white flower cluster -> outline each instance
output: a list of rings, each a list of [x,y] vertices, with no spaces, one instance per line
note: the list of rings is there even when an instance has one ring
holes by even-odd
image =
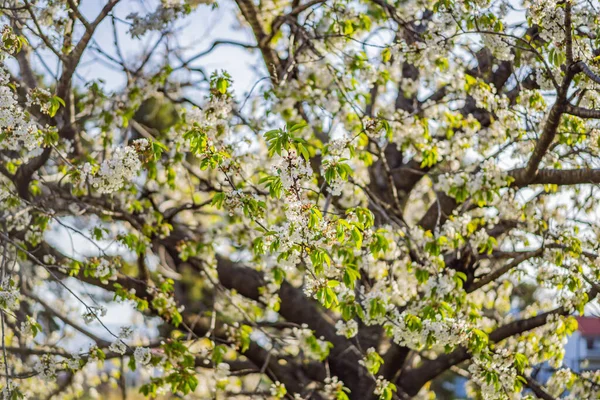
[[[122,355],[126,353],[127,349],[127,345],[125,344],[124,340],[130,338],[133,333],[133,331],[131,327],[126,326],[121,328],[119,334],[115,341],[109,346],[109,350]]]
[[[439,39],[444,36],[433,34],[435,31],[440,32],[445,28],[443,24],[436,26],[432,23],[428,23],[428,30],[431,30],[431,34],[425,36],[425,41],[415,41],[409,45],[405,40],[400,40],[400,52],[404,54],[407,62],[424,69],[432,69],[433,67],[434,60],[438,59],[440,54],[446,54],[448,51],[448,47],[453,43],[450,41]],[[450,22],[449,19],[443,22]],[[450,25],[456,26],[456,23]]]
[[[121,339],[117,339],[109,346],[109,350],[116,353],[123,355],[127,352],[127,346]]]
[[[99,260],[99,261],[94,272],[94,277],[101,278],[103,282],[107,282],[109,280],[116,280],[117,269],[116,268],[116,264],[109,262],[107,259],[103,258]]]
[[[288,230],[286,239],[299,244],[304,239],[310,235],[309,230],[310,213],[309,210],[313,203],[307,200],[301,200],[293,194],[286,196],[287,204],[285,210],[285,214],[287,218],[287,223],[283,226],[287,226]],[[295,231],[291,232],[288,231],[292,225]],[[321,227],[314,227],[317,229],[325,227]],[[320,244],[315,242],[315,245]]]
[[[303,290],[304,294],[308,297],[312,297],[316,296],[318,289],[327,285],[328,280],[325,278],[316,278],[316,279],[311,276],[307,276],[304,285]]]
[[[380,366],[380,357],[374,347],[368,348],[365,356],[360,360],[359,359],[359,364],[366,368],[369,372],[378,370]]]
[[[596,370],[584,371],[580,373],[580,379],[577,379],[570,389],[568,394],[562,399],[568,400],[591,399],[600,398],[600,370]]]
[[[452,196],[452,190],[459,188],[464,188],[469,196],[477,193],[481,193],[481,198],[486,199],[488,194],[492,194],[500,188],[507,185],[507,174],[501,170],[499,166],[491,160],[484,162],[480,171],[474,174],[462,173],[446,174],[439,176],[438,181],[435,186],[437,190],[443,191],[445,193]]]
[[[6,199],[7,199],[11,196],[11,192],[6,188],[4,183],[0,184],[0,204],[4,203]]]
[[[415,148],[421,148],[428,145],[427,135],[423,122],[416,117],[403,110],[400,110],[395,113],[393,120],[390,124],[394,133],[393,141],[399,150],[401,150],[407,145],[411,145]]]
[[[17,286],[9,278],[5,278],[0,287],[0,304],[4,309],[12,311],[19,309],[20,293]]]
[[[360,268],[368,273],[369,278],[377,280],[385,279],[389,272],[389,266],[387,262],[382,260],[376,260],[372,254],[369,254],[362,259],[359,263]],[[369,243],[365,239],[363,244],[368,245]]]
[[[147,292],[153,296],[155,300],[155,307],[157,312],[161,315],[171,315],[182,312],[186,306],[183,305],[178,305],[173,296],[168,294],[161,291],[158,292],[154,291],[152,287],[148,287]]]
[[[552,368],[558,368],[562,365],[565,353],[565,348],[570,332],[566,325],[570,317],[566,317],[554,314],[550,314],[547,319],[547,323],[536,331],[537,340],[530,340],[518,342],[515,347],[519,352],[528,356],[531,364],[540,364],[546,361]]]
[[[407,266],[409,263],[401,262],[397,263],[397,267],[394,271],[394,277],[396,278],[391,281],[392,300],[395,305],[402,307],[409,303],[418,293],[418,281],[415,276],[414,271],[408,271]]]
[[[559,297],[558,300],[566,310],[572,313],[576,311],[581,307],[586,304],[589,300],[586,289],[573,292],[571,296],[568,291],[563,291]],[[573,275],[579,275],[578,273]]]
[[[470,237],[469,241],[471,246],[471,247],[475,253],[480,247],[481,247],[486,245],[490,237],[486,230],[485,229],[481,229],[477,231]]]
[[[272,397],[279,398],[283,398],[287,392],[285,385],[278,381],[275,382],[275,383],[271,385],[270,389],[270,393]]]
[[[371,305],[377,302],[384,305],[386,312],[394,308],[393,304],[389,304],[389,295],[385,289],[386,283],[379,283],[385,281],[378,281],[370,291],[365,292],[365,287],[361,285],[360,290],[362,295],[361,304],[363,308],[366,312],[364,320],[364,323],[368,325],[378,325],[383,324],[386,320],[386,314],[375,314],[376,309]]]
[[[496,88],[492,85],[490,85],[478,79],[475,83],[469,85],[468,92],[476,102],[476,106],[489,111],[498,112],[509,107],[510,103],[507,97],[503,94],[498,94]]]
[[[4,149],[17,151],[24,147],[28,151],[36,150],[41,152],[41,138],[38,133],[38,129],[35,123],[29,114],[21,108],[13,91],[9,86],[9,75],[3,67],[0,67],[0,132],[5,136],[0,142],[0,149]]]
[[[358,323],[353,319],[346,322],[342,320],[337,321],[335,326],[337,335],[344,336],[349,339],[355,336],[358,332]]]
[[[380,376],[377,378],[376,385],[374,390],[374,394],[377,395],[382,396],[388,388],[390,385],[392,383],[382,377],[384,376]]]
[[[81,181],[85,181],[88,176],[91,184],[99,193],[111,193],[117,191],[127,182],[134,178],[142,167],[139,154],[149,150],[149,142],[145,139],[139,139],[134,141],[132,145],[117,148],[109,159],[103,161],[99,169],[96,173],[92,173],[92,167],[88,162],[82,169]]]
[[[468,338],[469,325],[465,321],[458,318],[447,318],[443,319],[440,315],[436,315],[436,320],[426,319],[421,321],[422,329],[412,330],[407,326],[405,316],[409,313],[403,312],[399,317],[395,318],[395,323],[390,326],[392,330],[394,340],[397,344],[417,349],[421,349],[426,345],[429,338],[431,337],[435,338],[435,344],[442,347],[446,345],[455,346],[464,343]]]
[[[282,183],[282,187],[286,190],[290,190],[311,177],[312,177],[313,171],[310,165],[303,157],[299,155],[295,149],[291,149],[288,151],[282,153],[282,156],[276,164],[272,167],[273,175],[279,176]]]
[[[456,283],[453,279],[455,272],[454,270],[449,270],[442,274],[438,274],[435,276],[428,279],[423,288],[425,298],[426,297],[432,297],[434,296],[441,299],[446,295],[452,292],[456,287]]]
[[[4,55],[2,52],[5,52],[9,54],[14,54],[18,50],[19,38],[14,32],[9,25],[5,25],[0,32],[0,60],[3,59]]]
[[[322,360],[324,355],[328,354],[330,345],[331,344],[321,338],[316,338],[312,330],[304,323],[300,328],[296,327],[292,328],[292,336],[296,339],[299,349],[301,349],[307,358],[315,360]]]
[[[141,16],[137,13],[128,14],[127,19],[131,21],[131,26],[128,33],[134,38],[138,38],[151,31],[158,31],[165,28],[177,18],[182,13],[182,6],[174,7],[176,6],[164,6],[160,5],[154,12],[149,13],[145,16]]]
[[[494,34],[482,34],[484,46],[488,48],[496,58],[500,60],[511,61],[515,58],[511,51],[511,46],[507,39],[507,38]]]
[[[36,329],[34,325],[34,320],[31,318],[29,318],[25,321],[21,322],[20,326],[18,327],[18,331],[22,339],[30,339],[34,337],[34,330]]]
[[[223,382],[222,383],[226,382],[229,377],[231,373],[230,369],[230,365],[226,363],[219,363],[214,370],[214,378],[217,383]]]
[[[565,391],[569,383],[574,377],[570,369],[566,368],[561,368],[554,373],[548,380],[545,385],[545,389],[549,394],[555,398],[559,398],[561,394]]]
[[[84,323],[89,324],[96,320],[99,316],[105,316],[107,312],[107,311],[106,307],[102,306],[91,306],[86,308],[86,310],[83,315]]]
[[[202,132],[206,134],[207,146],[213,146],[222,145],[225,141],[223,137],[228,131],[228,119],[231,115],[233,106],[231,98],[226,96],[220,96],[212,95],[206,104],[204,104],[202,109],[198,108],[194,108],[187,113],[186,120],[195,126]]]
[[[497,312],[504,314],[508,314],[511,310],[511,300],[514,287],[511,281],[505,280],[502,284],[498,285],[498,289],[495,295],[494,302],[490,305],[495,309],[499,311]],[[493,293],[493,291],[489,291],[488,293]]]
[[[72,356],[65,361],[66,367],[74,371],[79,370],[81,366],[81,358],[79,354],[73,354]]]
[[[44,263],[45,264],[49,266],[56,265],[56,259],[53,255],[47,254],[43,256],[42,260]]]
[[[178,7],[183,5],[187,2],[184,0],[162,0],[161,3],[163,7],[168,8]]]
[[[277,232],[277,235],[270,235],[265,238],[265,246],[270,246],[275,239],[279,240],[280,246],[280,252],[291,250],[295,243],[302,241],[302,236],[299,230],[295,229],[291,229],[291,223],[287,221],[280,226],[273,227],[273,230]],[[303,260],[299,251],[292,251],[286,259],[282,259],[277,261],[280,268],[289,271],[294,270],[298,264],[300,264]],[[310,282],[305,282],[306,286],[304,290],[307,296],[311,296],[315,293],[310,288],[316,289],[314,279]]]
[[[45,354],[39,358],[34,366],[34,370],[38,373],[38,376],[42,379],[46,381],[51,381],[55,379],[57,374],[57,370],[61,365],[53,356]]]
[[[458,239],[460,237],[466,237],[468,234],[468,226],[472,219],[472,215],[465,213],[457,216],[452,216],[446,221],[442,227],[441,231],[442,235],[446,237],[451,241]]]
[[[540,27],[539,36],[545,41],[560,44],[564,42],[565,33],[564,28],[564,7],[559,7],[556,0],[530,0],[530,5],[527,9],[527,12],[533,23]]]
[[[266,285],[263,286],[260,291],[259,299],[261,303],[265,304],[268,309],[274,310],[279,306],[280,302],[280,298],[278,294],[280,287],[275,281],[272,268],[269,270],[265,271],[265,277]]]
[[[344,159],[348,159],[350,154],[347,146],[349,139],[346,137],[330,141],[327,147],[327,155],[323,158],[321,166],[321,172],[324,177],[325,175],[325,171]],[[336,174],[335,178],[329,183],[329,193],[333,196],[341,196],[343,184],[346,182]]]
[[[324,389],[324,393],[327,399],[332,400],[336,400],[340,398],[340,393],[344,391],[344,382],[339,380],[337,376],[327,377],[324,381],[325,384]]]
[[[36,105],[40,107],[40,111],[45,114],[50,114],[50,110],[51,106],[50,99],[52,95],[47,89],[41,88],[34,88],[28,93],[26,106],[31,107],[32,105]]]
[[[547,104],[546,100],[538,90],[523,89],[519,94],[518,99],[520,104],[524,106],[527,111],[531,112],[533,111],[541,113],[545,112],[547,108]]]
[[[136,362],[137,363],[141,365],[146,365],[150,363],[152,356],[151,351],[149,348],[145,347],[137,347],[134,352],[134,358]]]

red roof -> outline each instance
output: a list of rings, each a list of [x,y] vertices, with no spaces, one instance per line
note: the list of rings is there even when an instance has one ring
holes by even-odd
[[[583,316],[585,317],[577,317],[578,325],[578,329],[583,336],[595,336],[600,335],[600,318],[596,317],[589,317]]]

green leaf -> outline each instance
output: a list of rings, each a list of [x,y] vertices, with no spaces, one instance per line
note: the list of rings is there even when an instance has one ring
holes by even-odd
[[[221,77],[219,78],[218,78],[216,83],[216,87],[219,93],[224,94],[226,94],[228,89],[229,83],[226,78]]]
[[[404,319],[404,321],[408,329],[413,332],[422,330],[422,322],[420,318],[418,316],[410,314],[407,314]]]
[[[514,364],[516,369],[519,374],[523,374],[525,369],[529,364],[529,360],[528,360],[527,356],[521,353],[516,353],[515,356],[515,360]]]
[[[156,161],[160,160],[163,151],[168,151],[168,149],[165,145],[158,141],[153,141],[152,144],[152,150],[154,158],[155,162]]]
[[[219,209],[221,209],[223,206],[224,201],[226,197],[225,193],[223,192],[219,192],[214,195],[212,199],[211,204],[212,205]]]
[[[288,131],[291,133],[298,131],[304,128],[308,125],[305,121],[302,121],[302,122],[295,124],[288,128]]]
[[[334,305],[338,305],[338,299],[336,294],[330,286],[326,286],[318,289],[316,296],[317,300],[326,308],[330,308]]]
[[[248,350],[251,340],[250,336],[252,332],[252,328],[249,326],[244,324],[240,327],[239,331],[240,333],[241,349],[240,349],[242,353],[243,353]]]
[[[280,198],[282,193],[283,186],[281,180],[278,176],[267,176],[259,180],[259,184],[265,183],[267,188],[269,189],[269,193],[272,198]]]
[[[134,357],[130,357],[129,360],[128,365],[131,371],[135,371],[136,369],[136,362]]]
[[[384,364],[384,361],[382,357],[375,351],[369,351],[367,354],[365,361],[365,366],[370,373],[375,376],[379,371],[380,367]]]
[[[222,362],[227,349],[225,345],[217,345],[213,350],[211,359],[212,359],[213,364],[216,365],[220,364]]]
[[[310,210],[309,222],[308,226],[310,227],[308,228],[314,229],[318,227],[321,220],[322,222],[323,218],[321,211],[315,206],[312,206]]]
[[[488,346],[489,339],[486,333],[478,329],[472,329],[471,334],[469,338],[469,349],[474,353],[479,353]]]
[[[355,265],[351,265],[346,268],[344,273],[343,280],[344,284],[351,289],[354,289],[356,280],[360,279],[361,275]]]
[[[65,104],[64,100],[57,96],[54,96],[50,98],[49,116],[54,117],[59,109],[61,105],[65,108]]]
[[[383,63],[386,63],[390,61],[391,59],[391,52],[389,48],[385,48],[381,53],[381,55]]]
[[[310,155],[306,147],[301,143],[297,143],[296,146],[297,149],[299,153],[303,156],[305,160],[309,160],[310,156]]]
[[[354,31],[354,27],[351,20],[347,20],[345,22],[344,20],[343,31],[344,35],[351,35]]]
[[[427,270],[421,268],[417,268],[415,271],[415,274],[417,279],[420,284],[422,284],[426,283],[429,278],[430,274]]]

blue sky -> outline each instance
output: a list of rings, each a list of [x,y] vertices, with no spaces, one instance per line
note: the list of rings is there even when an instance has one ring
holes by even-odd
[[[190,57],[209,48],[214,40],[225,39],[246,43],[255,43],[249,28],[239,26],[236,16],[237,9],[233,1],[219,1],[219,6],[214,9],[210,6],[200,5],[188,16],[177,23],[177,30],[172,39],[185,49],[183,57]],[[266,71],[262,66],[258,54],[236,46],[222,45],[207,55],[195,61],[192,65],[202,67],[209,76],[213,71],[224,69],[234,78],[233,88],[238,98],[243,98],[257,80],[266,75]],[[110,62],[95,55],[93,51],[87,50],[78,69],[77,85],[97,79],[103,79],[107,90],[118,90],[125,83],[124,74],[115,71],[108,66]],[[129,27],[124,22],[117,22],[118,38],[124,58],[128,61],[140,60],[148,49],[152,47],[159,37],[157,33],[148,33],[139,39],[131,37],[128,32]],[[126,0],[118,4],[113,12],[119,19],[126,21],[129,14],[136,12],[141,16],[153,11],[160,2],[156,0]],[[111,56],[117,58],[111,21],[108,17],[97,29],[93,39],[101,49]],[[81,0],[80,11],[89,20],[93,20],[106,2],[98,0]],[[44,61],[53,71],[56,67],[56,59],[49,51],[44,53]],[[43,71],[43,67],[39,60],[33,60],[38,70]],[[191,96],[198,96],[197,92]],[[200,102],[201,98],[195,97]],[[173,66],[178,64],[174,61]]]

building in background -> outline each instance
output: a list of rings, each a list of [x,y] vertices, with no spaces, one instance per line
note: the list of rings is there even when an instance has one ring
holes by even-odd
[[[570,337],[568,342],[565,347],[564,366],[569,368],[576,372],[591,370],[600,369],[600,318],[596,317],[585,316],[581,317],[577,317],[578,325],[578,330]]]
[[[586,316],[576,317],[578,324],[578,329],[569,338],[565,348],[565,353],[562,366],[578,373],[588,370],[595,370],[600,368],[600,317]],[[540,370],[535,373],[536,381],[543,383],[556,371],[550,365],[544,364]]]

